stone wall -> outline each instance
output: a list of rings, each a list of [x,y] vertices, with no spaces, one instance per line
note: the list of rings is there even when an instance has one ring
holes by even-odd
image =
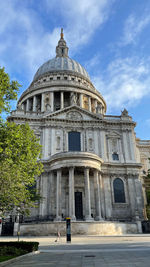
[[[136,234],[139,232],[140,227],[135,223],[131,223],[111,222],[72,222],[71,225],[71,229],[72,235],[79,235],[77,234],[86,235],[100,235],[104,236],[113,235]],[[56,235],[58,231],[60,232],[62,236],[67,234],[66,233],[66,223],[64,222],[49,222],[45,223],[36,223],[38,224],[27,223],[21,224],[20,229],[20,234],[23,236],[43,236]]]

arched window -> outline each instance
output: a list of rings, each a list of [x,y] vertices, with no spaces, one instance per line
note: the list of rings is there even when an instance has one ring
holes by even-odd
[[[81,147],[80,136],[80,132],[79,132],[71,131],[73,132],[69,132],[68,135],[68,143],[69,151],[81,151]]]
[[[114,195],[114,199],[115,203],[125,203],[125,195],[124,188],[124,184],[122,180],[118,178],[116,178],[113,183]]]

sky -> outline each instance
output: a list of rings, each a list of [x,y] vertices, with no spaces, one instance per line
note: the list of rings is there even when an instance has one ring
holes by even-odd
[[[143,139],[150,139],[150,1],[144,0],[78,0],[0,0],[0,66],[5,67],[5,71],[9,73],[11,80],[17,80],[22,86],[18,95],[18,99],[23,91],[28,88],[36,71],[43,63],[51,58],[55,57],[55,49],[60,37],[60,30],[63,26],[64,32],[64,38],[67,42],[69,49],[69,57],[77,61],[86,69],[90,76],[91,80],[96,88],[103,96],[107,104],[107,115],[120,115],[122,110],[126,108],[137,124],[135,129],[137,137]],[[15,100],[12,104],[12,109],[15,109],[16,103]]]

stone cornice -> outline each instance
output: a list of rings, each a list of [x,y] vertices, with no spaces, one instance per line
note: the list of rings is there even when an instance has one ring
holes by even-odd
[[[138,163],[129,163],[131,162],[125,163],[110,163],[104,162],[102,165],[102,171],[104,176],[108,176],[112,178],[119,177],[119,176],[122,177],[126,178],[129,177],[137,178],[138,177],[140,173],[140,169],[142,168],[142,164]]]
[[[63,152],[55,154],[48,159],[46,160],[42,160],[42,162],[44,165],[44,169],[47,171],[51,170],[55,170],[68,167],[68,168],[73,167],[87,168],[96,169],[100,171],[101,169],[101,165],[103,162],[103,161],[100,157],[95,154],[88,152],[80,152],[75,151],[69,152],[65,151],[67,152]]]
[[[103,165],[104,167],[111,168],[121,168],[119,167],[124,168],[136,168],[141,169],[142,168],[142,164],[140,163],[135,163],[137,162],[133,163],[135,162],[130,163],[132,162],[124,163],[117,163],[111,162],[113,163],[108,162],[104,162]]]
[[[11,114],[8,118],[9,121],[16,120],[18,120],[18,122],[23,120],[30,123],[31,122],[39,122],[43,125],[49,126],[53,126],[54,121],[55,122],[55,126],[60,126],[60,124],[64,126],[68,127],[68,124],[75,125],[84,126],[82,125],[89,127],[89,126],[93,127],[102,128],[106,130],[110,130],[110,126],[119,126],[119,130],[130,130],[135,127],[135,123],[133,121],[118,120],[107,120],[102,116],[104,115],[99,115],[88,111],[78,106],[74,105],[52,113],[47,114],[43,113],[44,114],[40,113],[41,114],[37,116],[35,112],[33,116],[32,114],[34,113],[25,112],[27,113],[25,115],[23,111],[21,113],[16,111],[16,115],[13,111]],[[82,114],[85,114],[95,120],[73,120],[68,118],[63,119],[61,118],[55,118],[60,114],[66,113],[69,111],[76,111],[76,110]]]
[[[76,120],[73,121],[68,119],[67,120],[65,119],[47,118],[39,118],[31,117],[9,116],[8,119],[8,121],[14,121],[14,120],[19,122],[22,121],[28,122],[30,125],[30,122],[37,122],[41,123],[42,126],[49,127],[62,127],[64,128],[69,126],[67,125],[77,125],[81,127],[94,127],[94,128],[106,130],[106,131],[110,129],[109,127],[110,125],[106,121],[102,120],[98,119],[100,120],[91,121],[85,120],[80,121]],[[121,126],[123,123],[124,122],[118,123],[119,122],[115,123],[116,122],[112,123],[111,122],[111,126],[115,126],[114,127],[118,126],[120,127],[116,129],[122,130],[132,130],[132,129],[134,125],[130,123],[129,124],[125,123],[124,128],[124,129],[121,128]],[[108,129],[107,127],[108,125]]]

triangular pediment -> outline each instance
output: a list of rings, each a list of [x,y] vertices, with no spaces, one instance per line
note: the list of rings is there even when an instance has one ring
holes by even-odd
[[[52,113],[49,113],[45,114],[43,118],[50,119],[58,119],[76,121],[80,121],[85,120],[83,121],[94,120],[100,120],[103,118],[99,116],[101,115],[97,115],[86,110],[82,108],[75,105],[73,105],[73,106],[62,109]]]

